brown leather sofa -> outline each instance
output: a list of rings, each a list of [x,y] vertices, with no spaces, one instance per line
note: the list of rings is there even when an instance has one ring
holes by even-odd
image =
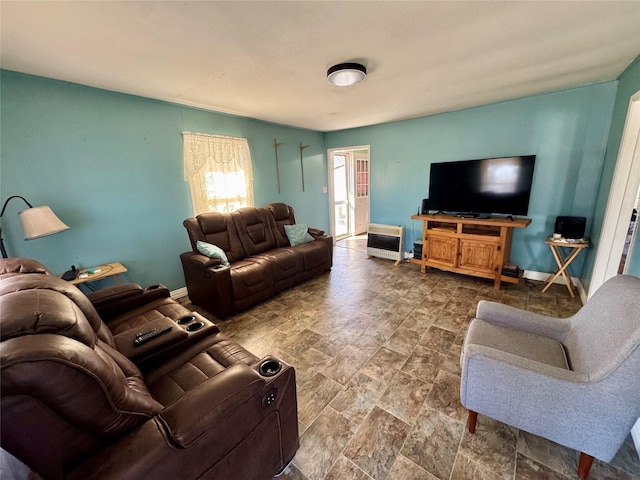
[[[224,318],[258,303],[285,289],[332,269],[333,237],[325,236],[323,231],[312,228],[307,229],[314,241],[292,247],[286,234],[284,226],[297,224],[293,208],[283,203],[272,203],[263,208],[247,207],[227,214],[215,213],[206,213],[187,219],[183,223],[189,235],[192,251],[183,253],[181,258],[188,294],[191,301],[220,318]],[[224,251],[231,266],[224,268],[218,258],[210,258],[197,251],[197,241],[214,244]]]
[[[91,301],[75,287],[54,276],[35,261],[17,259],[0,260],[0,284],[1,446],[46,479],[77,478],[123,479],[136,478],[171,479],[270,479],[287,465],[298,448],[297,411],[294,368],[274,357],[259,359],[220,332],[210,321],[192,333],[187,328],[205,319],[165,296],[161,285],[147,291],[136,286],[121,286],[94,294],[95,303],[110,317],[109,324],[104,323]],[[124,353],[136,357],[131,335],[125,348],[119,350],[118,337],[147,329],[156,323],[172,322],[172,332],[188,332],[171,343],[164,334],[148,342],[150,350],[139,358],[143,371]],[[204,330],[206,335],[188,336]]]

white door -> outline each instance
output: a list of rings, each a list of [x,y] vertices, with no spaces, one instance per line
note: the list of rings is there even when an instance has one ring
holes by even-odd
[[[366,233],[370,217],[370,148],[367,144],[363,146],[343,148],[329,149],[327,155],[329,166],[329,204],[331,235],[337,240],[361,233]]]
[[[353,156],[353,160],[355,187],[354,215],[355,219],[354,223],[354,227],[352,235],[358,235],[367,231],[369,222],[369,157],[368,152],[355,152]]]

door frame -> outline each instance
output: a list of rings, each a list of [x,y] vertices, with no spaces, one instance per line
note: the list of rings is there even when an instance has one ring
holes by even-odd
[[[369,219],[370,217],[371,180],[371,150],[370,145],[365,145],[334,148],[330,148],[327,150],[328,180],[328,202],[330,226],[330,234],[336,242],[335,229],[335,210],[334,193],[333,164],[333,155],[341,153],[350,153],[357,150],[367,150],[369,161],[369,200],[367,203],[367,207],[369,210]]]
[[[630,97],[630,100],[609,194],[589,288],[588,297],[592,296],[595,291],[608,279],[617,274],[629,226],[630,214],[640,186],[640,90]]]

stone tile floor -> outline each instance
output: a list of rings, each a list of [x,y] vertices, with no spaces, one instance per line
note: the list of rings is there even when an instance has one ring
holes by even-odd
[[[332,480],[537,479],[574,479],[578,453],[480,415],[475,435],[466,430],[467,413],[459,401],[460,366],[459,359],[464,333],[479,300],[487,299],[554,316],[568,317],[580,308],[580,300],[570,298],[565,286],[555,285],[543,295],[540,283],[509,285],[497,292],[489,281],[430,269],[423,275],[418,266],[406,262],[396,267],[391,260],[367,259],[360,242],[351,240],[335,246],[333,271],[291,289],[247,311],[223,321],[200,311],[217,323],[220,329],[258,356],[273,354],[296,367],[300,440],[300,447],[292,463],[276,479],[281,480]],[[640,479],[640,463],[630,437],[612,463],[594,462],[589,479]]]

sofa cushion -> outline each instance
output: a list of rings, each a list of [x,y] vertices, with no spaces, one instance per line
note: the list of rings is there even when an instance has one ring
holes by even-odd
[[[282,203],[273,203],[266,206],[266,209],[271,213],[272,229],[278,247],[288,247],[290,244],[284,229],[284,225],[290,225],[295,224],[295,214],[293,208],[286,204]]]
[[[157,400],[165,406],[174,401],[188,391],[210,378],[222,372],[228,367],[241,363],[249,366],[256,363],[260,360],[236,342],[220,333],[201,342],[196,346],[183,351],[174,358],[169,359],[158,368],[152,370],[145,375],[145,380],[150,391]]]
[[[272,203],[264,207],[270,211],[273,217],[278,224],[295,224],[295,213],[292,207],[284,203]]]
[[[314,241],[314,239],[308,232],[308,226],[305,224],[297,224],[293,225],[284,225],[284,229],[291,246],[294,246]]]
[[[99,338],[110,346],[114,345],[112,333],[103,322],[96,310],[89,300],[76,286],[72,285],[68,282],[56,277],[48,275],[30,275],[4,276],[0,277],[0,296],[10,293],[34,289],[49,290],[60,293],[70,299],[78,308],[86,318],[93,329]]]
[[[277,246],[271,227],[270,215],[265,208],[246,207],[231,213],[240,241],[247,256],[250,256],[268,251],[278,247]]]
[[[569,370],[570,368],[564,346],[558,341],[551,338],[496,324],[476,318],[471,321],[465,338],[464,351],[473,345],[480,345],[503,352],[557,368]]]
[[[197,241],[203,241],[217,246],[223,250],[230,263],[243,259],[246,255],[240,241],[239,242],[237,231],[233,222],[229,215],[215,212],[199,214],[196,218],[186,219],[183,223],[189,235],[193,251],[197,251]]]
[[[302,253],[290,247],[288,248],[279,248],[262,253],[250,258],[257,257],[268,261],[271,267],[274,281],[274,287],[276,292],[281,291],[289,287],[298,283],[304,279],[304,257]]]
[[[230,264],[226,255],[224,251],[219,247],[210,243],[201,241],[197,241],[196,247],[199,252],[211,258],[219,259],[222,265],[229,266]]]
[[[2,326],[0,340],[4,341],[10,338],[26,335],[32,335],[52,333],[62,335],[73,339],[93,348],[96,341],[96,334],[78,307],[71,299],[52,290],[34,288],[32,289],[6,293],[0,297],[0,322]]]
[[[52,273],[41,263],[33,259],[16,257],[14,258],[3,259],[2,264],[0,267],[0,275],[2,275],[32,273],[38,273],[48,275],[52,275]]]
[[[235,262],[231,271],[231,275],[232,291],[234,299],[237,300],[260,292],[264,290],[270,290],[273,294],[273,280],[272,267],[268,260],[257,257],[251,257],[239,262]]]
[[[315,241],[309,243],[301,244],[291,248],[303,255],[305,274],[305,278],[309,278],[314,275],[322,272],[331,268],[331,254],[328,242],[322,241]]]

